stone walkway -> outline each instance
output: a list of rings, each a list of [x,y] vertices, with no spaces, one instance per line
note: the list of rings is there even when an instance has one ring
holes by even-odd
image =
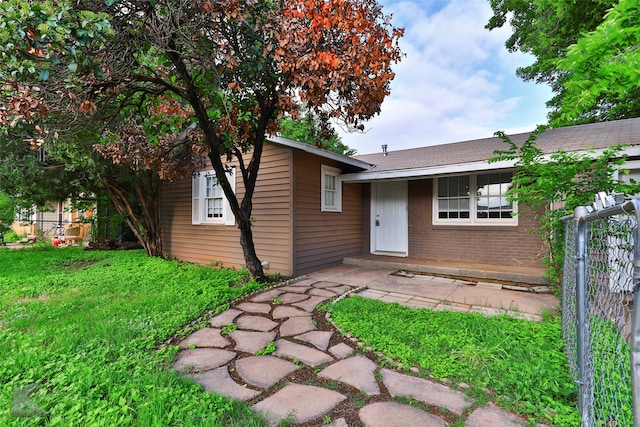
[[[317,305],[357,288],[353,285],[310,277],[259,293],[210,319],[209,326],[193,333],[178,344],[183,348],[173,365],[174,369],[192,378],[207,391],[250,402],[256,410],[264,412],[272,426],[287,418],[292,424],[342,426],[350,425],[342,414],[357,413],[358,420],[349,420],[372,427],[415,426],[444,426],[463,417],[465,427],[495,426],[512,427],[528,425],[526,421],[490,403],[480,407],[463,392],[429,380],[381,367],[357,351],[353,342],[344,339],[334,329],[320,330],[312,315]],[[397,397],[411,398],[416,404],[397,403]],[[257,355],[270,346],[275,350],[267,355]]]

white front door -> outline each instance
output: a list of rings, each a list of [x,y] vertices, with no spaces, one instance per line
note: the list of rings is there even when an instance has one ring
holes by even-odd
[[[395,181],[393,182],[378,182],[372,184],[372,201],[371,252],[379,254],[406,256],[408,251],[408,223],[407,200],[407,181]]]

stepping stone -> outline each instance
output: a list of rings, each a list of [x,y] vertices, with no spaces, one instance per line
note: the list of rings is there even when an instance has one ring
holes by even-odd
[[[423,379],[403,374],[387,369],[381,369],[384,384],[393,397],[400,396],[408,396],[425,403],[432,405],[443,407],[460,416],[464,410],[472,405],[472,402],[465,401],[465,394],[459,391],[453,390],[446,386]]]
[[[258,351],[264,348],[266,344],[274,340],[276,336],[276,332],[256,332],[235,330],[230,333],[231,338],[236,342],[234,350],[254,354]]]
[[[184,350],[179,353],[176,360],[172,365],[173,369],[179,372],[184,373],[188,371],[204,371],[214,369],[226,364],[232,360],[236,356],[235,352],[219,349],[201,348]]]
[[[220,334],[220,329],[216,329],[206,327],[192,333],[179,343],[179,346],[183,348],[189,348],[190,346],[194,346],[198,348],[207,347],[215,347],[222,348],[231,344],[229,340]]]
[[[410,406],[401,404],[394,402],[378,402],[367,405],[360,409],[359,416],[362,423],[368,427],[405,427],[410,426],[433,427],[445,427],[446,424],[444,420],[436,416]]]
[[[288,361],[271,356],[251,356],[236,361],[235,367],[239,375],[249,384],[253,386],[266,389],[278,383],[280,380],[298,369],[298,366]]]
[[[336,293],[337,295],[341,295],[351,290],[352,288],[348,286],[344,285],[336,287],[328,288],[326,289]]]
[[[209,322],[213,327],[222,327],[227,325],[233,323],[234,319],[242,313],[242,311],[234,309],[229,309],[222,312],[216,316],[212,318]]]
[[[327,300],[329,298],[317,296],[312,296],[307,299],[307,300],[291,304],[292,305],[301,308],[306,311],[311,312],[315,309],[316,306],[322,302]]]
[[[307,278],[288,283],[287,287],[288,286],[301,287],[306,286],[310,286],[317,282],[319,280],[311,278]]]
[[[289,306],[279,306],[274,309],[272,316],[273,319],[278,319],[295,317],[306,316],[311,316],[312,313],[293,307]]]
[[[296,424],[304,423],[321,417],[329,412],[342,401],[347,398],[336,391],[314,386],[295,384],[289,384],[284,388],[253,406],[255,410],[260,411],[265,413],[271,425],[275,425],[282,420],[287,419],[292,416],[291,421]]]
[[[337,296],[336,295],[336,293],[326,289],[312,289],[309,293],[309,295],[325,297],[329,298]]]
[[[312,289],[311,286],[287,286],[283,287],[278,288],[283,291],[296,293],[301,294],[303,294],[310,289]]]
[[[192,379],[203,387],[205,391],[212,393],[218,393],[225,396],[244,401],[251,400],[260,394],[261,392],[241,386],[232,379],[228,371],[227,365],[213,370],[197,374],[189,375]]]
[[[339,343],[329,348],[329,352],[339,359],[343,359],[350,355],[354,350],[353,348],[348,345],[344,343]]]
[[[331,337],[333,334],[333,332],[327,331],[312,331],[296,336],[295,339],[310,343],[316,347],[321,350],[326,351]]]
[[[259,294],[252,298],[251,297],[251,301],[256,302],[272,302],[275,296],[281,295],[282,291],[278,289],[271,289],[273,290],[266,291]]]
[[[338,286],[341,284],[332,282],[320,281],[322,282],[317,282],[313,284],[313,287],[316,288],[328,288]]]
[[[270,304],[263,303],[249,302],[244,302],[237,305],[236,304],[236,308],[246,312],[259,313],[263,314],[267,314],[271,312],[271,308]]]
[[[296,335],[300,334],[317,329],[315,325],[314,325],[310,316],[303,317],[293,317],[288,319],[281,324],[279,329],[281,337]]]
[[[515,415],[500,408],[492,403],[477,409],[470,414],[465,424],[465,427],[478,427],[491,426],[514,427],[524,427],[528,424]]]
[[[369,359],[363,356],[357,356],[348,358],[335,363],[324,369],[318,375],[321,377],[342,382],[348,384],[357,388],[368,395],[375,395],[380,394],[380,389],[374,375],[377,365]]]
[[[276,341],[276,350],[273,355],[286,357],[292,359],[296,359],[309,366],[314,367],[325,363],[332,362],[334,359],[328,354],[304,345],[297,344],[283,339]]]
[[[279,300],[284,304],[289,304],[294,303],[305,300],[310,297],[308,297],[308,295],[296,293],[284,293],[279,296]]]
[[[326,427],[349,427],[347,423],[345,418],[339,418],[328,424],[327,423]]]
[[[236,322],[238,329],[251,330],[266,332],[272,330],[279,324],[265,317],[260,316],[248,315],[245,314],[237,319]]]

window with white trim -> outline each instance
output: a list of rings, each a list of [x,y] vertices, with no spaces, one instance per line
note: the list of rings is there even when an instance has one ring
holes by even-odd
[[[321,170],[321,211],[326,212],[341,212],[342,192],[342,183],[340,177],[341,170],[326,165],[322,165]]]
[[[235,225],[235,219],[216,175],[213,170],[197,172],[192,179],[192,224],[212,224]],[[235,193],[235,168],[231,168],[227,173],[229,182]]]
[[[514,202],[509,201],[505,195],[506,191],[511,188],[512,172],[497,172],[484,174],[450,176],[434,179],[434,195],[433,224],[489,225],[517,225],[516,206]]]

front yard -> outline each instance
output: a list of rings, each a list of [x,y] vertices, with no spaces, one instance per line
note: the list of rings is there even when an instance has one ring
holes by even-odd
[[[203,324],[183,329],[205,313],[222,311],[236,298],[260,288],[242,272],[148,258],[142,251],[116,252],[87,252],[79,248],[56,248],[44,246],[26,250],[0,250],[0,425],[123,426],[265,426],[267,422],[248,405],[202,391],[201,387],[182,378],[169,367],[178,351],[176,346],[158,346],[178,330],[185,334]],[[466,392],[480,405],[490,400],[533,421],[558,426],[572,426],[580,423],[575,403],[576,389],[569,375],[562,345],[559,318],[548,317],[541,324],[507,317],[487,317],[477,314],[415,310],[355,296],[331,305],[334,322],[374,349],[409,366],[420,366],[420,375],[455,384],[466,383]],[[384,356],[377,362],[385,366]]]
[[[231,300],[260,287],[252,281],[237,287],[246,280],[246,272],[217,269],[150,258],[142,252],[87,252],[77,248],[56,249],[44,247],[26,250],[0,249],[0,403],[0,425],[25,426],[42,424],[68,426],[165,426],[169,425],[212,426],[217,425],[257,426],[266,424],[247,405],[201,391],[201,387],[185,380],[168,367],[177,351],[174,346],[155,352],[157,345],[208,310],[222,310]],[[14,413],[22,413],[25,417],[15,418],[12,414],[12,400]]]

